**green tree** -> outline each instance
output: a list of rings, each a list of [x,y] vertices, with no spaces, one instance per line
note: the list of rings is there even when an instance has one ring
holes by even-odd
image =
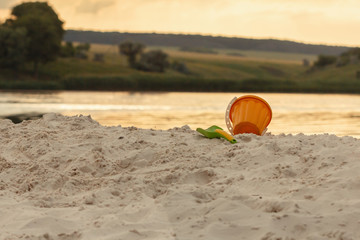
[[[140,61],[139,62],[137,68],[141,70],[153,72],[164,72],[167,67],[169,67],[168,55],[160,50],[152,50],[141,55]]]
[[[48,62],[53,61],[59,56],[61,49],[61,42],[64,34],[63,23],[58,17],[54,10],[45,2],[26,2],[14,7],[12,11],[13,20],[7,21],[7,24],[15,28],[25,28],[27,34],[28,42],[26,54],[26,60],[33,63],[35,76],[37,76],[39,63],[44,64]]]
[[[77,45],[75,49],[76,49],[75,53],[75,57],[81,59],[88,59],[88,52],[90,49],[91,45],[88,43],[81,43]]]
[[[75,51],[76,51],[74,47],[72,42],[66,42],[64,46],[63,44],[61,47],[60,56],[64,58],[73,57],[75,56]]]
[[[324,67],[328,65],[334,64],[337,60],[337,57],[336,56],[324,55],[319,55],[317,61],[314,62],[314,66],[317,67]]]
[[[349,50],[342,53],[341,56],[356,56],[359,60],[360,58],[360,48],[351,48],[353,49],[349,49]]]
[[[77,51],[86,51],[86,52],[90,50],[91,46],[89,43],[81,43],[77,45],[76,48]]]
[[[26,51],[26,29],[22,28],[13,29],[6,26],[0,26],[0,67],[11,68],[17,70],[20,65],[24,64],[25,58],[24,52]]]
[[[130,67],[135,68],[136,68],[136,59],[137,55],[141,54],[145,48],[146,47],[142,44],[140,43],[136,43],[129,41],[127,41],[122,43],[118,46],[119,48],[119,52],[124,55],[127,56],[127,59]]]

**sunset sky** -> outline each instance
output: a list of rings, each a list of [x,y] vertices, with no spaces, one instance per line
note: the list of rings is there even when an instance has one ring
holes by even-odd
[[[104,31],[174,33],[178,33],[229,36],[252,38],[270,38],[310,43],[335,45],[360,46],[360,0],[355,0],[49,0],[48,3],[53,7],[65,24],[65,29],[99,30]],[[4,20],[9,16],[11,7],[24,1],[13,0],[0,0],[0,21]]]

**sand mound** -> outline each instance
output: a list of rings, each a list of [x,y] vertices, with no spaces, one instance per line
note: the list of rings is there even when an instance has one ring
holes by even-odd
[[[0,120],[0,239],[110,239],[207,239],[260,239],[264,240],[287,239],[360,239],[360,160],[360,140],[349,137],[337,137],[333,135],[269,135],[264,136],[242,135],[237,137],[238,143],[233,145],[222,139],[207,139],[186,126],[165,131],[102,126],[89,117],[67,117],[56,114],[47,114],[41,119],[14,124],[7,120]]]

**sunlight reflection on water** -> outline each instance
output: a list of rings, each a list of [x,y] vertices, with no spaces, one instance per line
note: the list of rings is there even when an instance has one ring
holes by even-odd
[[[142,128],[165,129],[187,125],[194,129],[198,127],[208,127],[212,125],[217,125],[226,129],[224,118],[225,110],[230,100],[235,96],[240,97],[245,93],[140,93],[118,92],[80,92],[67,91],[63,92],[0,92],[0,105],[1,117],[13,114],[36,112],[40,113],[57,112],[67,115],[90,115],[97,121],[104,125],[111,126],[134,126]],[[273,112],[273,119],[269,126],[269,131],[275,134],[286,133],[294,134],[299,133],[312,134],[329,133],[341,136],[348,135],[360,137],[360,96],[356,95],[324,94],[289,94],[267,93],[256,93],[271,105]]]

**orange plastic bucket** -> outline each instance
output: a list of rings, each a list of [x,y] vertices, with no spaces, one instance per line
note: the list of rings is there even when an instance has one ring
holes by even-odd
[[[272,111],[270,105],[263,99],[257,96],[253,95],[246,95],[239,98],[233,100],[229,105],[226,114],[226,119],[229,130],[233,135],[245,133],[251,133],[259,135],[262,135],[264,131],[269,124],[272,118]]]

